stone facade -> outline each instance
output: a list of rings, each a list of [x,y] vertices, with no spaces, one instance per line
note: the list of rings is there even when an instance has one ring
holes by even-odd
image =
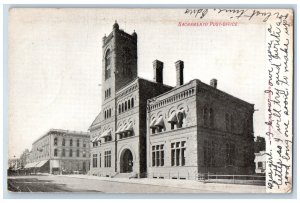
[[[153,63],[154,81],[150,81],[137,77],[137,36],[135,32],[130,35],[119,29],[119,25],[115,22],[112,33],[103,38],[102,83],[102,110],[95,119],[89,129],[91,134],[91,167],[89,173],[93,175],[114,177],[124,173],[133,173],[140,177],[168,178],[193,179],[201,173],[250,174],[254,172],[253,133],[253,119],[254,105],[241,100],[217,89],[217,80],[213,79],[210,86],[196,79],[184,84],[183,72],[184,68],[184,61],[175,62],[176,80],[176,88],[163,84],[163,62],[156,59]]]
[[[65,130],[55,129],[51,129],[44,135],[37,140],[32,144],[32,148],[29,156],[30,164],[29,162],[30,168],[35,168],[35,171],[50,173],[72,173],[76,171],[84,173],[89,170],[89,162],[90,158],[89,156],[90,138],[88,133],[84,132],[78,132]]]
[[[248,103],[223,92],[198,80],[192,80],[190,82],[175,88],[170,91],[149,100],[148,117],[147,115],[148,142],[147,146],[148,152],[148,173],[150,177],[163,178],[194,179],[199,174],[211,173],[220,174],[253,174],[254,170],[254,156],[253,148],[254,144],[253,129],[253,119],[254,105]],[[156,147],[162,144],[163,151],[156,152]],[[161,117],[161,123],[156,123],[158,121]],[[163,164],[159,163],[164,159]]]

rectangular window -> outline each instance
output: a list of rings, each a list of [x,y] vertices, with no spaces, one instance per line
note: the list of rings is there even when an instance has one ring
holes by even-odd
[[[78,138],[77,143],[77,147],[81,146],[80,145],[80,140]]]
[[[93,154],[93,168],[96,168],[97,166],[97,154]]]
[[[152,130],[152,134],[155,134],[155,128],[151,128]]]
[[[155,146],[152,146],[152,166],[153,166],[157,165],[155,163]]]
[[[152,147],[152,166],[164,166],[164,145],[155,145],[153,146]]]
[[[78,149],[76,153],[77,157],[81,156],[80,155],[80,151]]]
[[[62,157],[65,157],[65,149],[62,149]]]
[[[262,162],[258,162],[258,168],[262,168],[263,167],[263,163]]]
[[[184,141],[179,142],[171,143],[171,166],[184,166],[186,163],[186,142]]]
[[[111,167],[111,151],[105,151],[104,157],[104,161],[105,161],[104,167]]]
[[[101,152],[99,155],[99,166],[101,169]]]
[[[86,153],[87,152],[83,151],[83,157],[86,157]]]

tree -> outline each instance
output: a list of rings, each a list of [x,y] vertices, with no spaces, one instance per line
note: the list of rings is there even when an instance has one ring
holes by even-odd
[[[29,149],[25,149],[21,155],[20,158],[20,164],[21,168],[24,168],[27,163],[28,163],[29,155],[30,154]]]

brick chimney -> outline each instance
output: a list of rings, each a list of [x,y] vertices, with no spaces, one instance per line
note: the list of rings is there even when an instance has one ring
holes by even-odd
[[[180,86],[183,85],[184,81],[183,72],[184,66],[184,62],[180,60],[179,60],[175,62],[176,72],[176,86]]]
[[[211,79],[210,81],[210,85],[215,88],[217,88],[217,79]]]
[[[159,83],[163,83],[163,62],[159,61],[160,60],[156,60],[154,61],[153,62],[153,66],[154,76],[153,78],[155,82]]]

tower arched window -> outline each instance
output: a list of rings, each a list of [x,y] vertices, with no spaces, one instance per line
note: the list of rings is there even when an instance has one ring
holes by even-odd
[[[132,108],[131,107],[130,98],[128,101],[128,109]]]
[[[134,98],[132,98],[131,101],[131,108],[135,107],[134,106]]]
[[[111,77],[111,53],[110,49],[108,49],[105,56],[105,80]]]
[[[210,107],[209,114],[210,126],[213,127],[214,125],[214,110],[211,108]]]
[[[119,115],[121,112],[121,105],[119,103]]]
[[[124,112],[124,103],[122,103],[122,112]]]
[[[127,111],[127,101],[125,101],[125,111]]]

